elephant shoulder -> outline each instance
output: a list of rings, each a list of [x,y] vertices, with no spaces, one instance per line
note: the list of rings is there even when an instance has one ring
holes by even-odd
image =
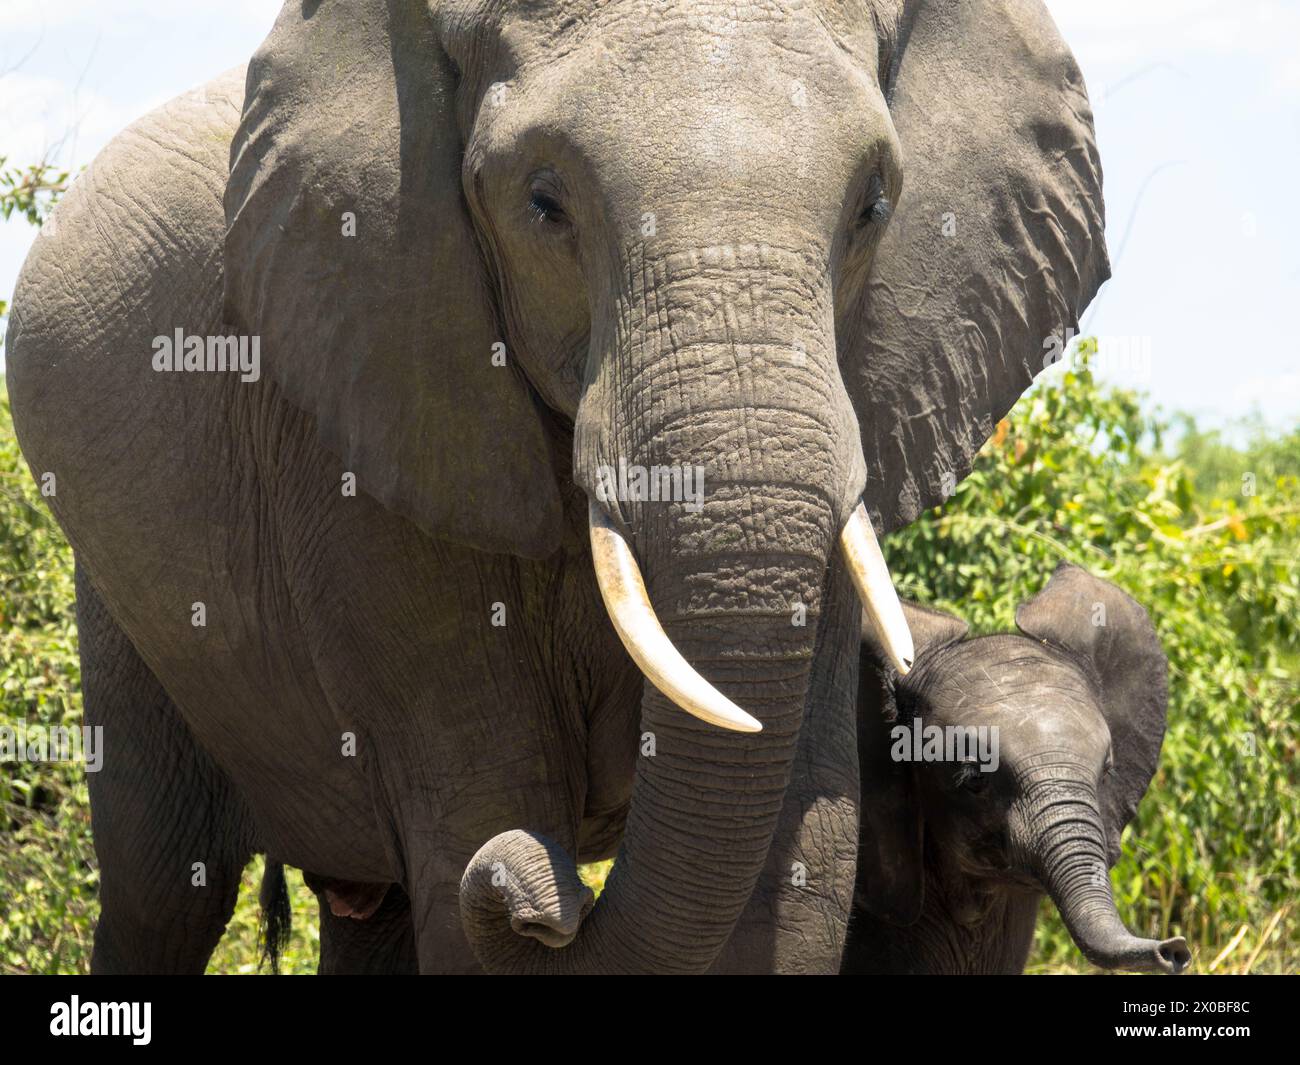
[[[42,228],[19,274],[5,349],[10,388],[17,408],[24,382],[69,362],[98,363],[128,358],[127,348],[137,335],[154,335],[162,328],[205,324],[195,320],[204,309],[221,307],[221,244],[226,223],[221,200],[230,166],[230,147],[243,98],[244,69],[239,67],[169,102],[122,130],[75,181]]]
[[[138,429],[153,406],[171,400],[152,369],[154,338],[177,330],[207,334],[221,315],[223,216],[222,197],[229,168],[229,145],[240,117],[246,71],[239,67],[149,113],[116,136],[75,181],[42,228],[22,268],[14,296],[5,348],[7,383],[19,441],[33,469],[86,468],[87,458]]]

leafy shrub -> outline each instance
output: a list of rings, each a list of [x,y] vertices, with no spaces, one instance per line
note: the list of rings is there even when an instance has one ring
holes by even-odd
[[[84,775],[76,764],[0,762],[0,972],[79,972],[87,966],[96,907],[97,873],[91,843]],[[0,727],[16,728],[24,724],[79,726],[81,709],[70,553],[31,480],[14,439],[6,400],[0,401]]]

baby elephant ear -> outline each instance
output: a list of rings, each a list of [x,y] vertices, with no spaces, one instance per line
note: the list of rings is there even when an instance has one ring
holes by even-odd
[[[942,646],[962,640],[968,635],[969,627],[967,622],[947,612],[904,601],[903,606],[905,617],[912,634],[917,657]]]
[[[561,505],[542,416],[503,342],[461,188],[461,140],[455,119],[453,67],[432,32],[428,5],[377,0],[287,4],[249,68],[242,120],[232,146],[232,165],[225,200],[228,233],[224,249],[226,315],[234,327],[260,338],[264,369],[292,402],[314,416],[320,441],[355,475],[360,488],[434,535],[486,550],[544,558],[560,544]]]
[[[858,415],[868,467],[880,479],[868,481],[865,498],[886,533],[946,499],[1000,419],[1054,354],[1110,271],[1105,249],[1101,173],[1089,104],[1079,69],[1040,0],[917,0],[909,9],[879,76],[903,153],[904,185],[867,277],[863,308],[839,336],[844,380]]]
[[[858,865],[854,904],[877,918],[898,926],[909,926],[919,918],[923,907],[925,886],[923,859],[924,829],[921,805],[909,765],[891,759],[891,730],[897,721],[892,670],[865,641],[861,648],[858,699],[858,746],[861,788]]]
[[[903,600],[901,604],[905,618],[912,637],[917,660],[927,651],[963,639],[969,631],[969,626],[965,621],[945,612]],[[876,629],[863,615],[861,626],[861,639],[864,652],[878,667],[883,668],[888,658],[878,641]],[[869,660],[864,657],[864,664]]]
[[[1028,636],[1070,651],[1091,664],[1101,684],[1101,709],[1111,733],[1114,762],[1112,773],[1103,780],[1100,798],[1107,829],[1111,864],[1119,859],[1121,832],[1132,819],[1156,769],[1166,725],[1167,693],[1167,660],[1148,612],[1124,591],[1076,566],[1061,563],[1043,591],[1017,608],[1016,625]]]
[[[909,765],[891,759],[891,729],[896,725],[895,676],[875,638],[875,628],[863,621],[860,657],[858,704],[859,759],[861,779],[859,862],[856,903],[878,918],[900,926],[908,926],[918,920],[924,901],[923,844],[923,815]],[[926,652],[964,638],[969,628],[965,622],[947,613],[903,601],[903,610],[912,635],[918,661]]]

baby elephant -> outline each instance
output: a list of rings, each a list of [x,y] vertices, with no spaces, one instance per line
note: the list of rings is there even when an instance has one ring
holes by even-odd
[[[1182,937],[1159,941],[1137,938],[1125,928],[1114,905],[1108,871],[1120,855],[1120,837],[1154,774],[1165,728],[1167,662],[1145,610],[1123,591],[1075,566],[1061,564],[1043,591],[1017,609],[1016,622],[1023,635],[1002,634],[967,640],[967,624],[946,614],[909,605],[906,609],[916,646],[915,668],[897,680],[868,641],[863,644],[859,701],[859,742],[862,776],[860,851],[854,905],[842,967],[844,973],[1020,973],[1031,948],[1038,904],[1044,890],[1053,899],[1075,943],[1091,962],[1104,968],[1181,973],[1191,956]]]

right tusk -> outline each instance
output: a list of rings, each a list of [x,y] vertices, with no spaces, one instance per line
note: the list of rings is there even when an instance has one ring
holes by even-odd
[[[597,581],[608,613],[623,644],[645,676],[655,687],[680,708],[700,719],[723,728],[748,733],[761,732],[761,723],[730,701],[694,670],[677,650],[661,627],[647,594],[640,570],[630,546],[593,500],[589,505],[590,538]]]
[[[843,530],[840,539],[841,547],[863,606],[866,619],[886,656],[900,675],[907,675],[914,661],[914,646],[908,625],[873,528],[863,504],[859,503]]]

